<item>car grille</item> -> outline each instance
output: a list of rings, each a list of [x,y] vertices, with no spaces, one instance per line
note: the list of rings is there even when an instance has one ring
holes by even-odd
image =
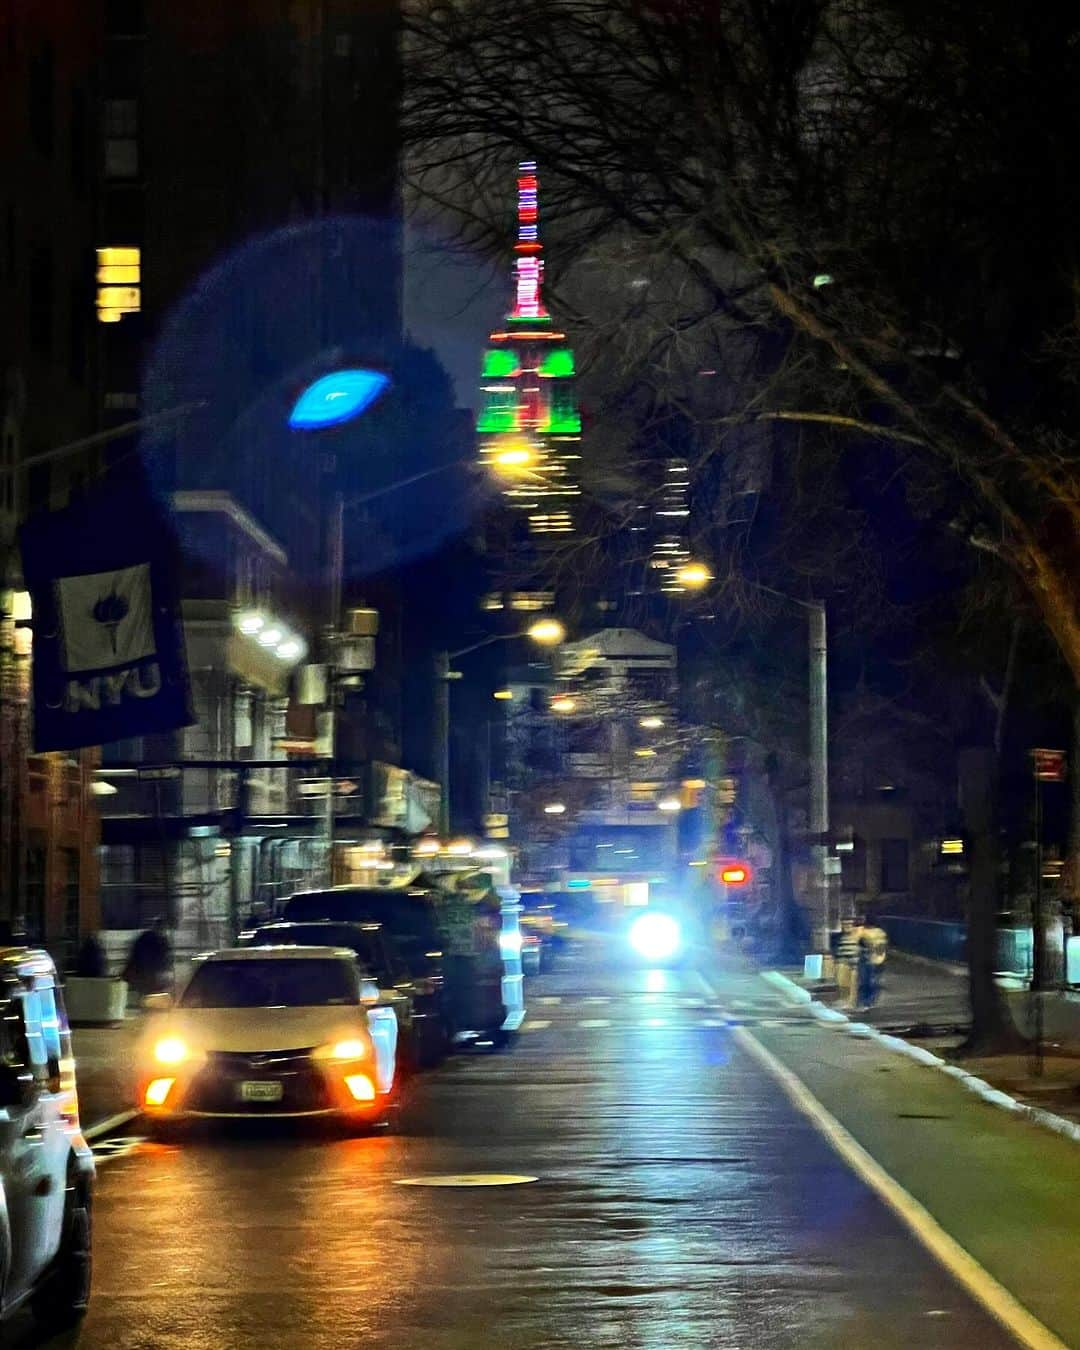
[[[212,1052],[193,1080],[186,1095],[185,1107],[193,1111],[239,1113],[257,1115],[328,1109],[332,1103],[326,1080],[311,1060],[311,1049],[250,1053]],[[282,1083],[282,1098],[276,1101],[244,1101],[240,1095],[240,1084],[245,1081],[276,1082]]]

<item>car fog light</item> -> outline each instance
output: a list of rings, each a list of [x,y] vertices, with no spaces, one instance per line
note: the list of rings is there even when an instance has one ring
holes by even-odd
[[[354,1074],[345,1077],[345,1084],[353,1098],[357,1101],[365,1101],[369,1102],[375,1100],[375,1088],[370,1078],[362,1074]]]
[[[158,1078],[151,1081],[145,1089],[144,1099],[147,1106],[162,1106],[167,1099],[176,1081],[174,1078]]]

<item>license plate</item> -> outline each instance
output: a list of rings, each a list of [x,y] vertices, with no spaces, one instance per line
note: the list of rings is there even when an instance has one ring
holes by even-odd
[[[283,1096],[283,1083],[276,1081],[243,1081],[240,1085],[240,1096],[243,1101],[264,1102],[280,1101]]]

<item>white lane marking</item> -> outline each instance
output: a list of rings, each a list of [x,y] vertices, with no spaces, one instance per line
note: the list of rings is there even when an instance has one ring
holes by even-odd
[[[1012,1333],[1021,1344],[1035,1350],[1068,1350],[1067,1346],[1029,1312],[1022,1304],[966,1251],[909,1192],[902,1187],[814,1096],[805,1084],[743,1026],[736,1026],[732,1032],[746,1051],[775,1078],[787,1097],[814,1125],[846,1163],[874,1191],[942,1265],[985,1309]]]
[[[578,1022],[578,1026],[583,1029],[591,1029],[606,1028],[611,1026],[611,1019],[585,1019]]]
[[[445,1188],[471,1187],[508,1186],[532,1183],[539,1180],[538,1176],[521,1174],[479,1173],[465,1173],[463,1174],[439,1174],[394,1180],[394,1184],[401,1186]]]
[[[548,1029],[552,1024],[550,1020],[528,1020],[522,1024],[521,1031]]]

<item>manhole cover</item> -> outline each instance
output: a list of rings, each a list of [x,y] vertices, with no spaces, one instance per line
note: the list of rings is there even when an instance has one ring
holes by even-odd
[[[531,1183],[540,1180],[536,1176],[516,1174],[484,1173],[469,1173],[467,1174],[440,1174],[396,1180],[395,1184],[403,1186],[438,1187],[452,1188],[510,1186]]]

